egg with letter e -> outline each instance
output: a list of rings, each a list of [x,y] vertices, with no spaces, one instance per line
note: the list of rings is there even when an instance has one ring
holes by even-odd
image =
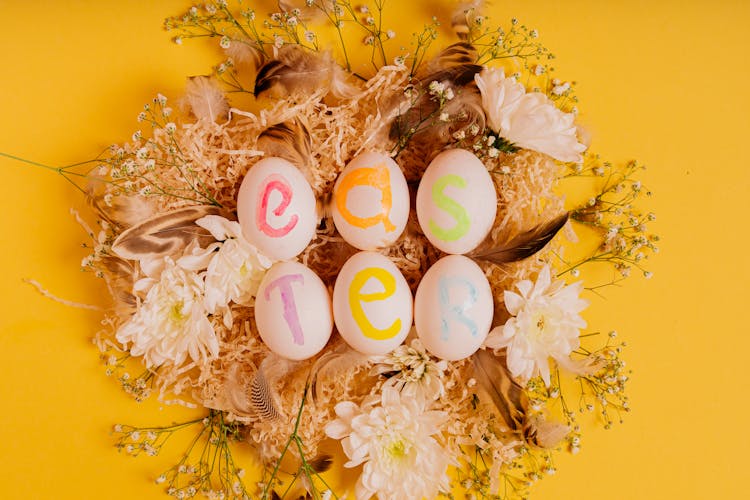
[[[439,358],[451,361],[463,359],[477,351],[488,335],[492,322],[494,307],[491,289],[485,274],[477,264],[467,257],[460,255],[449,255],[437,261],[424,275],[418,286],[415,299],[415,325],[418,337],[429,352]]]
[[[246,239],[268,257],[277,260],[286,260],[295,257],[305,249],[315,234],[317,222],[315,197],[311,187],[303,175],[293,164],[281,158],[269,157],[261,160],[249,169],[240,186],[237,202],[238,220]]]
[[[411,292],[405,279],[399,270],[391,260],[380,254],[373,252],[359,252],[348,259],[338,274],[334,287],[333,298],[334,321],[339,332],[345,341],[358,352],[369,355],[380,355],[388,353],[403,342],[411,328],[413,315],[413,302]]]
[[[417,217],[421,228],[427,238],[435,247],[449,254],[464,254],[476,248],[485,238],[491,229],[497,212],[497,196],[492,178],[483,163],[474,154],[462,149],[452,149],[441,153],[433,159],[421,179],[416,198]]]
[[[333,188],[332,205],[332,214],[335,227],[347,243],[361,250],[372,250],[390,245],[398,239],[405,227],[409,216],[410,204],[408,187],[400,167],[389,157],[381,153],[369,152],[357,156],[349,162],[339,176]]]
[[[270,350],[285,358],[293,360],[302,360],[312,357],[323,349],[327,343],[333,330],[333,321],[331,301],[328,291],[321,279],[310,269],[301,263],[288,261],[276,263],[266,273],[259,287],[255,302],[255,318],[260,337]]]

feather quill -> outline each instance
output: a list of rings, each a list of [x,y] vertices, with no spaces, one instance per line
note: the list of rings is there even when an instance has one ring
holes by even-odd
[[[475,259],[483,260],[498,265],[523,260],[535,254],[544,248],[549,242],[564,226],[567,222],[569,217],[569,213],[565,213],[548,222],[540,224],[531,229],[516,236],[504,244],[487,249],[475,251],[468,255]]]
[[[218,83],[214,78],[206,76],[196,76],[188,78],[186,86],[184,99],[193,114],[199,121],[216,122],[223,118],[226,118],[229,108],[226,98]]]
[[[260,134],[257,141],[256,149],[264,152],[266,157],[273,156],[286,159],[303,171],[309,170],[312,154],[312,145],[309,130],[300,119],[296,118],[291,120],[271,126]]]
[[[220,214],[219,208],[212,206],[192,206],[174,210],[170,212],[153,216],[141,223],[126,230],[117,237],[111,247],[113,252],[121,258],[133,260],[170,255],[174,254],[182,250],[195,240],[202,246],[209,244],[215,240],[211,234],[205,229],[196,225],[195,221],[203,216]]]
[[[472,355],[475,378],[487,393],[509,429],[522,432],[528,403],[522,386],[514,380],[506,366],[506,359],[504,350],[500,355],[496,356],[490,351],[482,349]]]

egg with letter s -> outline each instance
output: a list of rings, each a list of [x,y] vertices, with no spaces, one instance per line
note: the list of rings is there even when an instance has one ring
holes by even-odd
[[[490,285],[484,273],[478,265],[470,259],[461,255],[449,255],[437,261],[424,275],[418,286],[415,299],[415,325],[418,337],[428,351],[439,358],[451,361],[463,359],[477,351],[487,337],[491,326],[494,310],[494,305]]]
[[[333,319],[330,295],[322,280],[310,269],[301,263],[288,261],[274,264],[266,273],[259,287],[255,302],[255,318],[260,337],[270,350],[285,358],[293,360],[302,360],[312,357],[323,349],[330,338],[333,328]]]
[[[492,178],[483,163],[471,152],[461,149],[452,149],[441,153],[432,160],[421,179],[416,198],[417,218],[424,234],[433,245],[444,252],[451,254],[464,254],[476,248],[485,238],[491,229],[497,212],[497,196]]]
[[[314,236],[317,224],[316,201],[311,187],[301,172],[292,164],[286,160],[276,157],[269,157],[261,160],[251,167],[241,183],[237,200],[238,220],[246,239],[264,254],[275,260],[285,260],[293,258],[304,250]]]
[[[398,164],[385,154],[374,152],[368,152],[357,156],[348,163],[339,176],[333,188],[332,205],[332,214],[335,227],[347,243],[361,250],[372,250],[390,245],[398,239],[405,227],[408,219],[410,206],[409,191],[405,178]]]
[[[413,299],[407,283],[400,271],[392,261],[383,255],[373,252],[359,252],[348,259],[338,274],[333,290],[333,307],[335,324],[342,337],[352,348],[361,353],[371,355],[380,355],[388,353],[403,342],[411,328],[413,316]]]

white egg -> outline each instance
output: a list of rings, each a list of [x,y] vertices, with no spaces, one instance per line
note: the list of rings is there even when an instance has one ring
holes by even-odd
[[[408,186],[400,167],[389,157],[381,153],[369,152],[360,155],[351,160],[340,174],[333,188],[332,213],[335,226],[346,242],[361,250],[371,250],[387,246],[396,241],[403,231],[408,220],[410,205]]]
[[[250,168],[243,180],[238,195],[237,204],[238,220],[246,239],[268,257],[277,260],[285,260],[293,258],[305,249],[315,234],[317,222],[315,197],[311,187],[301,172],[291,163],[281,158],[270,157],[261,160]]]
[[[364,354],[373,355],[386,354],[401,344],[406,337],[412,325],[413,303],[411,292],[405,279],[397,267],[387,258],[375,252],[359,252],[347,260],[339,273],[334,286],[333,299],[334,320],[339,333],[352,348]]]
[[[492,321],[494,309],[492,293],[486,276],[477,264],[467,257],[460,255],[450,255],[439,260],[425,273],[417,289],[415,300],[415,325],[418,336],[427,350],[434,355],[445,360],[458,360],[468,357],[478,350],[488,335]]]
[[[328,291],[321,279],[309,268],[298,262],[280,262],[271,267],[262,280],[255,300],[255,319],[260,336],[269,349],[282,357],[293,360],[302,360],[312,357],[323,349],[328,341],[333,329],[333,321],[331,301]]]
[[[473,154],[463,149],[453,149],[441,153],[433,159],[421,179],[416,198],[417,217],[424,234],[435,247],[449,254],[464,254],[476,248],[486,237],[493,225],[497,209],[497,197],[493,181],[482,161]]]

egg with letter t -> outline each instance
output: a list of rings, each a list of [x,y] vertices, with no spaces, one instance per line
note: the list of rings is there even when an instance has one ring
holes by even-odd
[[[255,301],[255,318],[259,334],[264,343],[275,353],[285,358],[293,360],[302,360],[312,357],[323,349],[328,341],[333,329],[333,321],[331,301],[328,291],[321,279],[309,268],[299,262],[279,262],[272,266],[262,280]]]

